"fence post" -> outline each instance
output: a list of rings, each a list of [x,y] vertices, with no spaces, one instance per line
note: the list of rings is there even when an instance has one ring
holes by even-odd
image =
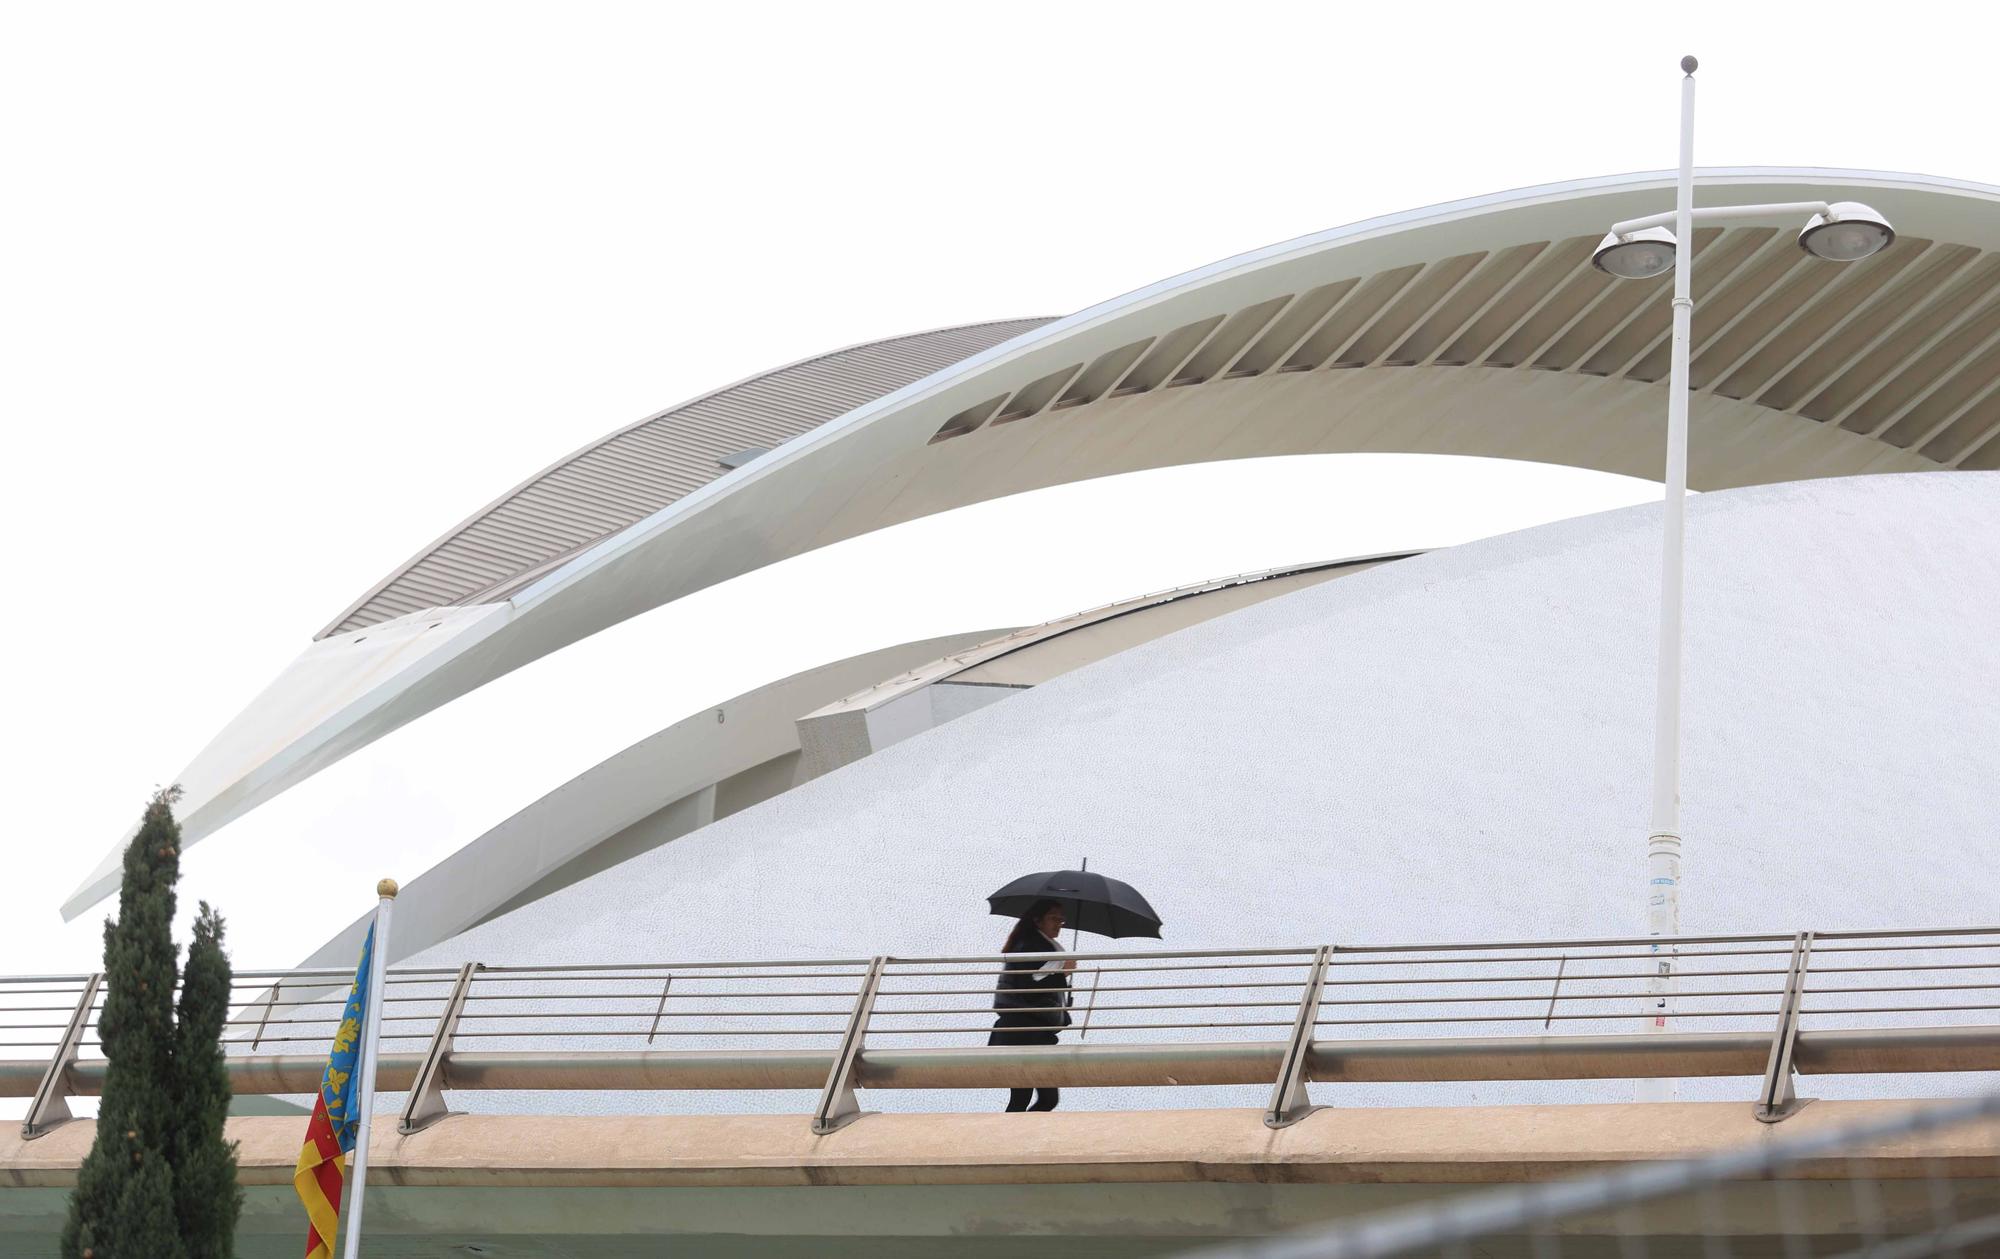
[[[1322,946],[1315,951],[1290,1038],[1287,1045],[1264,1121],[1270,1128],[1282,1128],[1303,1119],[1312,1109],[1306,1088],[1308,1059],[1313,1038],[1331,946]]]
[[[853,1011],[836,1053],[814,1115],[812,1130],[817,1136],[830,1133],[861,1112],[852,1079],[887,958],[879,956],[873,958],[863,978]]]
[[[457,1024],[468,997],[470,984],[481,967],[477,962],[468,962],[463,965],[449,994],[423,1061],[413,1081],[398,1126],[398,1132],[406,1135],[415,1132],[450,1112],[443,1094],[443,1081]]]
[[[1813,935],[1810,931],[1796,934],[1784,991],[1761,1092],[1753,1114],[1762,1123],[1776,1123],[1796,1112],[1802,1104],[1795,1094],[1793,1056]]]
[[[49,1129],[73,1117],[66,1101],[70,1069],[77,1059],[82,1039],[89,1022],[103,978],[102,972],[88,976],[81,996],[27,1112],[22,1125],[22,1139],[31,1140],[45,1134]]]

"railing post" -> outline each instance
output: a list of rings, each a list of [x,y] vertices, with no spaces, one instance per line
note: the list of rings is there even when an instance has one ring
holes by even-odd
[[[251,1045],[253,1051],[260,1047],[262,1036],[266,1030],[270,1016],[282,991],[282,979],[273,982],[272,990],[263,1007]]]
[[[1754,1117],[1762,1123],[1776,1123],[1796,1112],[1803,1103],[1796,1095],[1794,1084],[1793,1055],[1813,936],[1811,931],[1796,934],[1785,987],[1760,1096],[1754,1108]]]
[[[861,1112],[853,1081],[854,1073],[887,957],[874,957],[863,978],[849,1022],[838,1048],[814,1115],[812,1130],[817,1136],[830,1133]]]
[[[70,1069],[77,1060],[82,1039],[89,1022],[103,978],[102,972],[88,976],[81,996],[27,1112],[22,1127],[22,1138],[27,1141],[39,1137],[58,1124],[73,1117],[66,1103]]]
[[[1291,1035],[1287,1045],[1264,1121],[1270,1128],[1282,1128],[1303,1119],[1312,1109],[1306,1088],[1308,1063],[1331,947],[1322,946],[1315,951]]]
[[[1095,998],[1102,971],[1101,967],[1093,972],[1085,1012],[1079,1032],[1079,1041],[1086,1038],[1093,1013]]]
[[[663,983],[661,995],[651,1027],[647,1036],[647,1044],[652,1044],[656,1039],[669,996],[673,976],[670,972]]]
[[[398,1133],[411,1134],[450,1112],[443,1094],[443,1081],[457,1024],[466,1002],[473,977],[481,968],[477,962],[467,962],[462,967],[447,999],[424,1059],[414,1079],[398,1124]]]

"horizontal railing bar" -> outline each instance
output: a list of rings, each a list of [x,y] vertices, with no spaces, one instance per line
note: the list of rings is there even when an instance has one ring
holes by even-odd
[[[655,1033],[639,1030],[572,1029],[557,1033],[507,1030],[469,1030],[456,1032],[457,1038],[548,1037],[611,1037],[642,1038],[650,1034],[661,1036],[732,1036],[755,1037],[778,1035],[797,1035],[824,1036],[836,1039],[841,1035],[842,1028],[711,1028],[662,1028]],[[985,1031],[990,1029],[983,1027],[975,1030]]]
[[[1400,956],[1392,961],[1354,958],[1343,959],[1339,954],[1329,957],[1328,966],[1366,967],[1371,966],[1467,966],[1483,964],[1519,963],[1525,961],[1558,962],[1564,959],[1562,954],[1528,958],[1515,953],[1497,956],[1438,957]],[[1674,946],[1663,946],[1662,954],[1691,960],[1733,957],[1790,956],[1790,948],[1684,950]],[[1634,950],[1629,952],[1569,954],[1567,960],[1572,963],[1583,961],[1635,961],[1651,958],[1656,954]]]
[[[1038,952],[1033,955],[1039,959],[1068,959],[1101,961],[1302,957],[1306,959],[1301,965],[1309,964],[1316,948],[1276,947],[1233,950],[1081,950]],[[998,965],[1022,960],[1022,953],[909,957],[889,957],[883,973],[907,973],[892,969],[909,966],[962,965]]]
[[[1908,1013],[1934,1013],[1950,1011],[1985,1011],[2000,1010],[2000,1004],[1938,1004],[1940,1005],[1863,1007],[1822,1009],[1800,1009],[1801,1016],[1815,1015],[1819,1016],[1857,1014]]]
[[[2000,961],[1984,963],[1977,962],[1912,964],[1904,963],[1846,966],[1812,966],[1810,972],[1814,976],[1831,973],[1844,973],[1895,972],[1920,973],[1935,971],[1968,970],[2000,970]]]
[[[1305,961],[1198,961],[1181,965],[1079,965],[1071,975],[1137,975],[1141,973],[1176,973],[1183,971],[1292,971],[1313,965],[1309,956]],[[978,971],[881,971],[884,979],[972,979],[981,975],[1021,975],[1030,971],[995,967]],[[1037,963],[1063,960],[1069,953],[1033,953]],[[1136,957],[1136,953],[1118,953],[1118,957]],[[1017,952],[1013,961],[1021,961]]]
[[[1809,995],[1835,995],[1892,992],[1931,992],[1979,990],[2000,990],[2000,983],[1979,984],[1891,985],[1877,985],[1846,987],[1829,987],[1807,986],[1802,990]]]
[[[509,1011],[475,1012],[468,1009],[459,1015],[461,1019],[555,1019],[559,1020],[592,1019],[717,1018],[746,1017],[829,1017],[848,1018],[852,1009],[816,1010],[735,1010],[705,1011],[701,1010],[619,1011]]]
[[[822,959],[801,960],[676,962],[670,963],[618,963],[551,965],[484,965],[474,978],[483,981],[506,975],[535,974],[568,974],[574,972],[594,972],[673,971],[677,979],[682,978],[681,971],[727,969],[756,970],[835,966],[865,968],[870,965],[870,959]],[[746,974],[743,978],[757,977]]]
[[[626,1000],[647,1002],[701,1000],[827,999],[844,997],[851,1003],[854,993],[830,991],[756,992],[704,992],[662,991],[657,987],[652,990],[626,993],[526,994],[515,995],[471,993],[467,1003],[537,1001]],[[991,985],[975,991],[993,991]]]
[[[1542,1022],[1540,1015],[1464,1015],[1377,1019],[1323,1019],[1315,1021],[1317,1026],[1344,1025],[1519,1022]],[[1779,1012],[1774,1009],[1732,1011],[1672,1011],[1672,1018],[1752,1018],[1772,1016]],[[1647,1016],[1643,1010],[1591,1014],[1587,1013],[1555,1014],[1557,1021],[1599,1020],[1634,1020]]]

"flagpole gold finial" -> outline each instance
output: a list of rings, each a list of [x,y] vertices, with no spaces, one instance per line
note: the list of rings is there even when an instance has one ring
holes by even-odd
[[[398,896],[399,886],[395,879],[385,878],[378,882],[377,888],[378,896],[385,899],[392,899]]]

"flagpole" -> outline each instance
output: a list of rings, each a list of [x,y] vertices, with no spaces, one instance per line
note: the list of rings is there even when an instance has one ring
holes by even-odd
[[[358,1259],[363,1217],[370,1136],[373,1113],[384,979],[387,965],[391,910],[399,887],[393,878],[378,882],[378,906],[376,912],[359,1071],[358,1128],[353,1154],[351,1187],[345,1231],[344,1259]]]

